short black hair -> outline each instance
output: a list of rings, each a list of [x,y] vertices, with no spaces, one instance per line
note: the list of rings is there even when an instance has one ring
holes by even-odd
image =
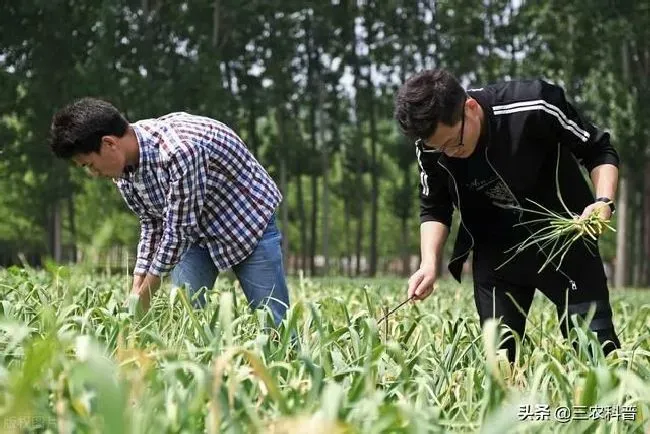
[[[396,95],[394,116],[402,133],[411,139],[426,139],[434,134],[439,122],[449,126],[453,125],[459,121],[462,115],[463,103],[466,97],[466,92],[456,78],[450,73],[443,69],[433,69],[420,72],[410,77],[401,87]]]
[[[87,97],[75,101],[56,112],[52,120],[50,132],[50,147],[52,151],[58,158],[69,159],[78,154],[86,154],[99,151],[101,144],[101,138],[106,135],[112,135],[120,137],[124,136],[127,131],[129,123],[123,115],[110,103],[99,99]]]

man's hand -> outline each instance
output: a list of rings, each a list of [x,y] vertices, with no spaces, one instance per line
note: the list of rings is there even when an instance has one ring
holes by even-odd
[[[143,310],[143,312],[147,312],[149,310],[151,301],[151,295],[152,297],[151,291],[143,286],[142,286],[135,291],[134,290],[134,294],[138,296],[139,303]]]
[[[137,291],[142,284],[144,280],[146,275],[142,274],[137,274],[135,275],[134,275],[131,293],[137,293]]]
[[[429,296],[433,292],[435,283],[437,276],[437,266],[434,262],[430,264],[421,264],[420,268],[411,276],[408,282],[408,298],[414,297],[417,300],[423,300]]]
[[[594,212],[598,213],[601,218],[608,221],[611,217],[612,213],[608,203],[600,201],[591,204],[586,207],[583,211],[580,217],[580,221],[586,219]]]
[[[145,276],[135,276],[131,294],[136,295],[143,310],[145,313],[150,307],[151,299],[160,286],[161,280],[159,276],[148,274]]]

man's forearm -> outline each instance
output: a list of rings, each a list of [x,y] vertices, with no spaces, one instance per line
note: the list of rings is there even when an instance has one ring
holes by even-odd
[[[420,230],[421,238],[421,257],[422,264],[437,264],[442,254],[443,248],[449,233],[449,229],[445,224],[435,221],[428,221],[421,224]]]
[[[611,164],[603,164],[595,167],[591,172],[591,179],[594,186],[596,197],[607,197],[613,201],[616,195],[618,179],[618,168]]]

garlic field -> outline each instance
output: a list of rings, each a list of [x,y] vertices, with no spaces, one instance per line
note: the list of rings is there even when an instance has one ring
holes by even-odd
[[[440,289],[424,302],[404,305],[378,325],[378,319],[405,299],[405,279],[290,279],[292,307],[285,322],[277,329],[269,328],[265,311],[250,312],[238,286],[226,277],[220,277],[206,309],[193,310],[183,292],[165,285],[144,317],[124,304],[130,284],[126,276],[102,276],[78,269],[59,268],[49,272],[13,268],[0,271],[0,432],[103,433],[336,433],[549,432],[650,433],[650,290],[611,291],[615,325],[624,348],[604,358],[593,335],[585,327],[573,329],[570,342],[561,337],[554,307],[540,294],[534,301],[519,362],[513,367],[495,350],[500,336],[496,323],[479,328],[470,283],[443,282]]]

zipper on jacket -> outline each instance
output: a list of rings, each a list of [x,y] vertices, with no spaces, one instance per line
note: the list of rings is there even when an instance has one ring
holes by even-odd
[[[460,223],[465,229],[469,235],[471,239],[471,245],[466,251],[459,255],[451,259],[450,262],[451,263],[470,252],[474,245],[474,239],[471,233],[463,221],[462,216],[460,197],[458,188],[457,183],[450,170],[446,166],[441,163],[439,158],[437,162],[443,169],[445,169],[452,179],[453,180],[456,193],[458,200],[458,208]]]
[[[505,181],[496,170],[489,160],[488,155],[488,150],[486,146],[485,153],[485,157],[488,164],[495,173],[506,187],[519,208],[522,208],[518,200]],[[563,271],[553,261],[549,261],[556,269],[558,271],[567,278],[572,290],[577,290],[577,286],[574,280]],[[536,244],[540,252],[548,259],[548,255]],[[519,211],[519,219],[520,224],[523,213],[522,211]],[[532,235],[533,232],[528,228],[526,228]],[[459,207],[460,205],[460,199],[459,201]]]

